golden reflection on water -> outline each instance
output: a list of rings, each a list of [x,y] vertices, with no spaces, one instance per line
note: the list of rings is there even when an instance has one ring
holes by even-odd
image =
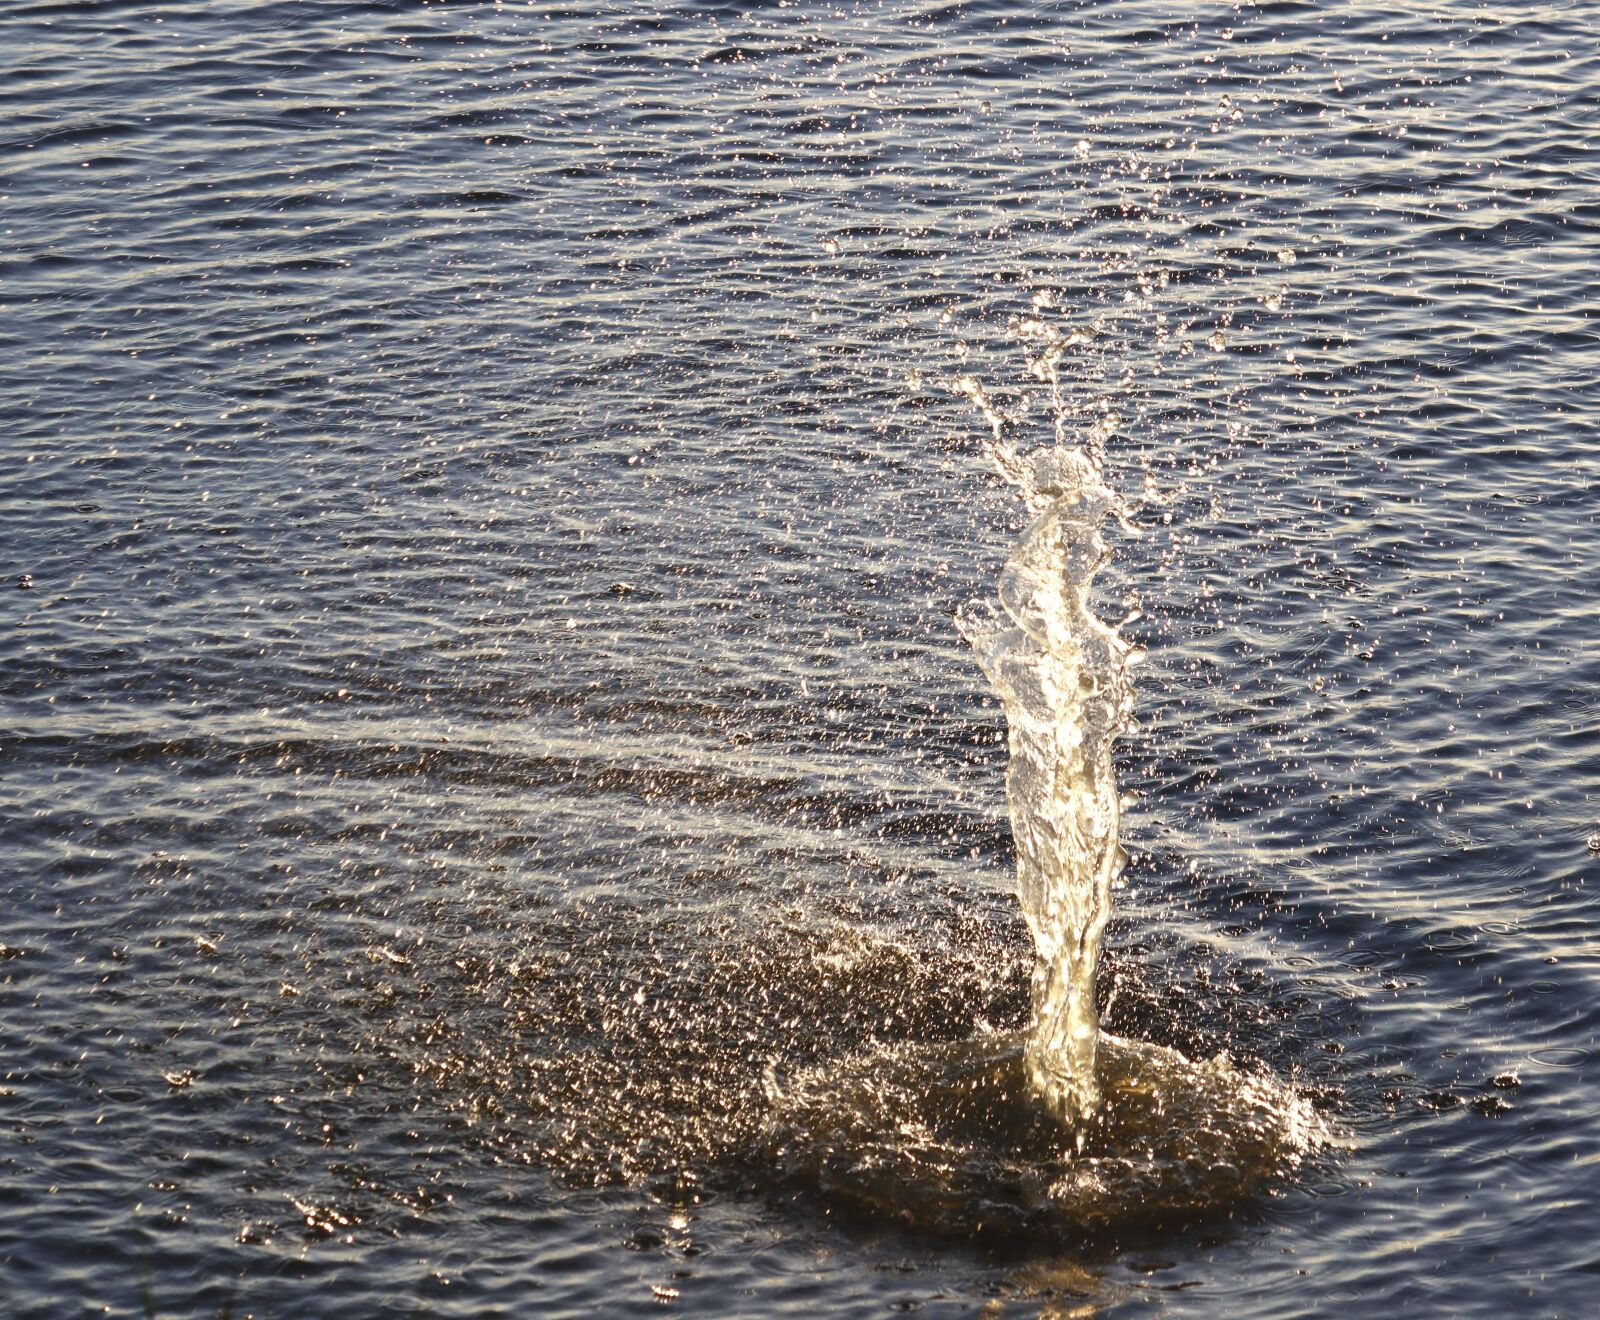
[[[1123,1300],[1134,1291],[1123,1286],[1115,1287],[1106,1280],[1103,1267],[1065,1260],[1046,1260],[1025,1264],[1008,1276],[1006,1282],[1015,1292],[1015,1297],[1040,1301],[1039,1320],[1089,1320],[1099,1314],[1104,1304]],[[1001,1317],[1009,1307],[999,1299],[991,1299],[980,1313],[986,1317]]]

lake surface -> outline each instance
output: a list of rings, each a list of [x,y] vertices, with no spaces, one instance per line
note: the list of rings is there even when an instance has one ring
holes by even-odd
[[[1600,1283],[1600,939],[1600,447],[1600,17],[1592,3],[726,3],[687,10],[476,3],[13,0],[0,16],[0,455],[0,1310],[9,1315],[1175,1315],[1582,1316]],[[1090,340],[1061,363],[1069,431],[1104,437],[1106,475],[1143,531],[1109,530],[1097,608],[1147,651],[1118,760],[1129,854],[1099,979],[1106,1028],[1292,1082],[1335,1136],[1295,1171],[1189,1223],[942,1238],[848,1209],[770,1149],[768,1099],[789,1076],[1018,1026],[1032,950],[1014,898],[1003,715],[953,617],[992,587],[1023,520],[980,452],[986,423],[950,381],[967,372],[1042,442],[1051,426],[1007,323],[1036,310]]]

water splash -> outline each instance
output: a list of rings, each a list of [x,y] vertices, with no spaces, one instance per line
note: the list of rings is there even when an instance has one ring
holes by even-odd
[[[949,382],[989,423],[984,452],[1029,510],[1029,524],[1001,574],[997,599],[965,605],[956,619],[1004,704],[1009,728],[1008,801],[1016,848],[1019,899],[1034,944],[1027,1026],[1011,1032],[980,1021],[965,1039],[882,1042],[853,1055],[768,1071],[761,1156],[791,1185],[808,1189],[842,1211],[921,1232],[1068,1240],[1136,1225],[1172,1225],[1226,1212],[1327,1144],[1329,1133],[1307,1097],[1261,1070],[1239,1067],[1225,1054],[1197,1062],[1165,1045],[1123,1039],[1101,1031],[1095,1004],[1095,976],[1115,882],[1125,864],[1112,745],[1133,718],[1130,670],[1142,652],[1114,627],[1090,607],[1096,574],[1108,558],[1107,518],[1133,529],[1128,509],[1105,480],[1105,445],[1122,424],[1110,404],[1100,404],[1078,434],[1061,374],[1073,351],[1092,342],[1085,331],[1064,331],[1042,316],[1052,300],[1035,297],[1032,313],[1011,322],[1033,382],[1046,386],[1054,433],[1029,452],[1011,439],[1030,403],[1009,412],[969,373]]]
[[[1028,358],[1033,376],[1051,386],[1055,441],[1026,455],[1008,439],[1008,420],[972,375],[959,376],[952,386],[982,410],[991,430],[984,447],[995,468],[1018,489],[1032,520],[1001,574],[998,602],[972,602],[958,614],[958,624],[1004,704],[1009,730],[1008,805],[1016,844],[1019,902],[1037,948],[1032,983],[1033,1014],[1024,1052],[1024,1072],[1032,1089],[1061,1121],[1076,1126],[1098,1107],[1095,975],[1114,882],[1126,858],[1119,842],[1119,804],[1111,745],[1130,717],[1132,698],[1128,670],[1138,653],[1089,606],[1093,579],[1109,553],[1101,530],[1108,515],[1127,521],[1125,508],[1103,478],[1104,428],[1092,429],[1080,444],[1068,439],[1058,369],[1065,351],[1088,340],[1030,316],[1012,324],[1013,333],[1035,350]]]
[[[1224,1054],[1196,1064],[1175,1050],[1102,1035],[1098,1067],[1106,1101],[1067,1143],[1058,1121],[1038,1105],[1026,1073],[1028,1040],[1008,1032],[956,1043],[890,1047],[853,1067],[815,1066],[798,1072],[777,1102],[770,1143],[779,1168],[791,1182],[817,1190],[829,1203],[870,1222],[953,1236],[1078,1241],[1086,1235],[1144,1227],[1173,1227],[1232,1211],[1273,1176],[1292,1168],[1327,1137],[1311,1105],[1266,1075],[1239,1070]]]

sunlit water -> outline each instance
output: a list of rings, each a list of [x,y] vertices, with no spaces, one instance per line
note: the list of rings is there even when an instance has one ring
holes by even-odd
[[[1588,883],[1600,865],[1596,266],[1600,55],[1587,6],[723,5],[679,13],[480,4],[22,3],[0,12],[6,126],[0,148],[0,399],[6,478],[0,509],[0,1313],[698,1314],[1585,1314],[1593,1289],[1600,980]],[[993,469],[995,433],[963,379],[976,384],[1019,455],[1064,444],[1127,515],[1070,534],[1102,562],[1082,605],[1145,663],[1084,699],[1109,702],[1089,793],[1067,815],[1127,849],[1090,999],[1037,987],[1031,846],[1007,815],[1008,712],[966,644],[1033,519]],[[1098,1045],[1093,1096],[1039,1073],[1037,1000],[1062,1007],[1063,1048]],[[1094,911],[1120,857],[1088,850]]]

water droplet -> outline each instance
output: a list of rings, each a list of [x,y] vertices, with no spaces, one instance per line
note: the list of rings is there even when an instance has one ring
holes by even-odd
[[[1265,296],[1264,303],[1268,310],[1276,312],[1281,309],[1283,302],[1283,295],[1281,291],[1277,291]]]
[[[1078,142],[1075,149],[1078,159],[1087,159],[1091,150],[1091,143],[1086,139]]]
[[[1205,342],[1212,350],[1221,352],[1224,349],[1226,341],[1220,328],[1214,330],[1207,338]]]
[[[1291,265],[1295,263],[1296,259],[1296,254],[1293,249],[1285,247],[1278,250],[1275,255],[1279,263],[1286,265]]]
[[[824,240],[821,246],[826,253],[831,256],[839,256],[842,250],[842,246],[838,239],[830,237]]]
[[[992,104],[988,99],[981,102],[980,110],[982,114],[989,115],[992,111]]]
[[[1589,836],[1587,840],[1587,849],[1591,854],[1600,855],[1600,832]]]
[[[25,573],[19,576],[17,584],[20,590],[31,590],[34,584],[32,575]]]

